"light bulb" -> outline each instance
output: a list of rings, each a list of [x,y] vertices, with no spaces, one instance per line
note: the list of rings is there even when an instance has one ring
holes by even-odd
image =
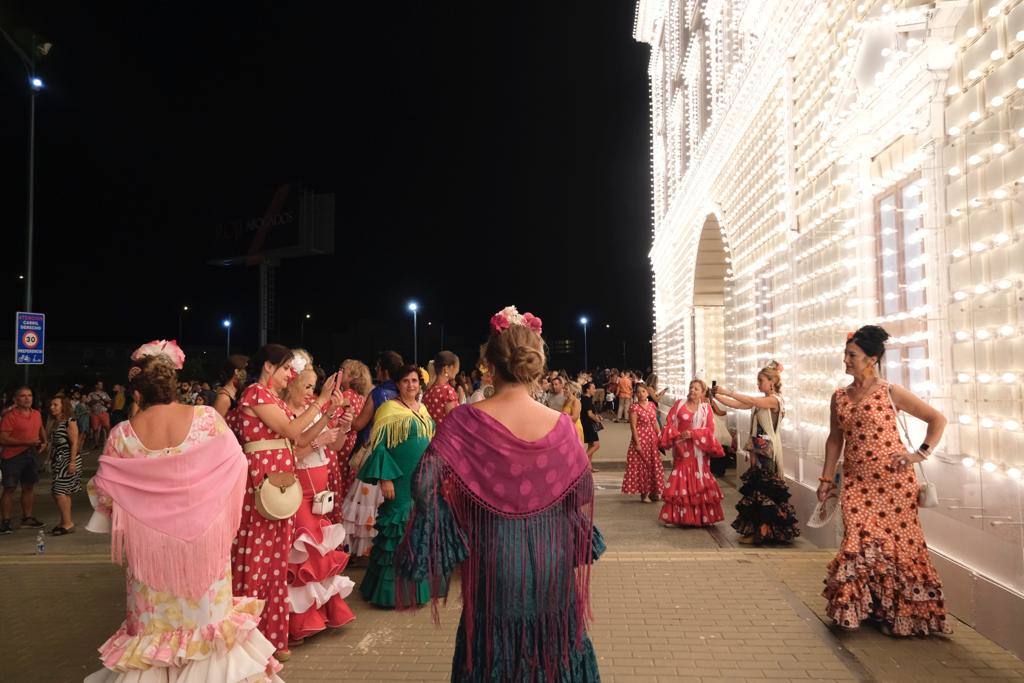
[[[978,284],[980,285],[975,286],[974,290],[973,290],[975,294],[980,295],[987,293],[989,291],[987,286],[983,284]]]
[[[961,463],[964,467],[969,468],[973,467],[976,462],[974,458],[970,457],[964,457],[961,461]]]
[[[1001,154],[1006,150],[1006,146],[1002,143],[995,143],[992,147],[993,153],[997,154]]]
[[[1012,467],[1007,470],[1006,474],[1012,479],[1016,480],[1020,480],[1022,475],[1021,470],[1015,467]]]
[[[980,155],[971,155],[968,159],[968,163],[972,165],[976,165],[980,163],[984,159]]]
[[[964,330],[960,330],[955,333],[955,338],[959,341],[965,341],[971,337],[970,333]]]
[[[1001,245],[1007,242],[1011,239],[1009,235],[1001,232],[994,236],[993,241],[996,245]]]
[[[987,249],[987,245],[983,242],[979,241],[971,244],[971,250],[974,252],[981,252]]]
[[[1012,431],[1016,431],[1016,430],[1020,429],[1020,423],[1015,420],[1006,420],[1003,425],[1005,429]]]
[[[1015,373],[1011,372],[1004,372],[1000,377],[1001,381],[1008,384],[1013,383],[1017,380]]]
[[[996,49],[991,52],[990,55],[991,60],[995,61],[1003,58],[1004,54],[1001,49]]]
[[[969,38],[973,38],[979,36],[979,31],[977,27],[971,26],[966,32],[966,36]]]
[[[985,373],[980,373],[977,377],[978,382],[985,384],[989,383],[992,379],[992,375]]]
[[[961,414],[958,418],[958,422],[963,425],[968,425],[972,423],[972,420],[970,416],[965,414]]]
[[[994,427],[994,422],[989,418],[985,417],[980,420],[980,426],[987,429]]]
[[[1005,337],[1010,336],[1016,331],[1012,325],[1006,324],[999,327],[998,331],[1000,335]]]
[[[1024,138],[1024,127],[1023,127],[1019,129],[1018,129],[1017,133],[1018,137],[1020,137]]]
[[[953,295],[954,300],[961,301],[965,300],[969,296],[965,292],[961,291],[956,291]]]
[[[990,473],[995,472],[997,468],[996,464],[990,461],[986,461],[982,466],[982,468],[985,472]]]
[[[962,171],[958,166],[953,166],[948,169],[947,173],[951,176],[955,177],[960,175]]]
[[[960,248],[956,248],[951,252],[951,256],[955,259],[959,259],[965,256],[966,252]]]
[[[1008,193],[1005,189],[1000,188],[992,192],[993,198],[997,200],[1002,200],[1006,198]]]
[[[968,117],[969,121],[973,123],[978,122],[981,118],[981,114],[978,112],[971,112]]]
[[[952,96],[958,94],[961,90],[960,86],[955,85],[951,85],[947,90],[947,95]],[[950,128],[950,135],[959,135],[959,129],[955,127]],[[955,130],[958,132],[953,132]]]
[[[971,377],[968,373],[957,373],[957,381],[960,383],[966,383],[970,381]]]
[[[975,338],[983,341],[988,339],[991,335],[987,330],[982,329],[975,331]]]
[[[1004,104],[1004,98],[1001,96],[994,96],[990,101],[990,106],[997,108]]]
[[[1015,36],[1016,41],[1019,42],[1024,42],[1024,31],[1018,31]]]
[[[996,285],[999,289],[1004,290],[1011,288],[1013,284],[1010,280],[1006,279],[1002,279],[997,281]]]

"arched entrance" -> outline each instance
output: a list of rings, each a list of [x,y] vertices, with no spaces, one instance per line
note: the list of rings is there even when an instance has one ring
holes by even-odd
[[[726,276],[729,265],[727,252],[722,237],[722,231],[716,215],[712,214],[706,218],[700,235],[694,271],[693,297],[690,338],[692,342],[690,353],[695,376],[705,380],[709,385],[714,380],[723,380],[725,376],[725,325],[724,312]]]

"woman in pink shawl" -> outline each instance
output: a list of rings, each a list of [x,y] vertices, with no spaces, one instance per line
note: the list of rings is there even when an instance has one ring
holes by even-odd
[[[130,682],[280,681],[273,646],[257,629],[264,601],[247,597],[232,598],[230,550],[240,520],[247,462],[233,434],[213,407],[176,404],[177,372],[185,358],[173,341],[145,344],[132,355],[129,390],[141,397],[141,410],[135,417],[114,427],[106,443],[98,471],[89,488],[96,512],[86,529],[99,532],[112,531],[112,561],[127,564],[127,616],[120,628],[98,649],[105,668],[86,678],[87,683]]]
[[[396,558],[398,607],[415,607],[417,582],[428,581],[436,619],[436,601],[446,595],[451,574],[460,562],[463,609],[456,642],[451,681],[598,681],[597,660],[588,635],[590,566],[605,549],[601,535],[592,524],[593,482],[588,460],[570,416],[544,407],[532,398],[531,391],[545,364],[539,318],[507,308],[491,319],[492,332],[481,354],[494,381],[495,395],[481,402],[455,408],[439,428],[413,479],[414,512]]]

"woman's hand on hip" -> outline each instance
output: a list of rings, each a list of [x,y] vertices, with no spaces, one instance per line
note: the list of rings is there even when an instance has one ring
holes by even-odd
[[[380,483],[381,490],[384,498],[387,500],[393,500],[395,497],[395,491],[393,481],[389,480],[382,480]]]

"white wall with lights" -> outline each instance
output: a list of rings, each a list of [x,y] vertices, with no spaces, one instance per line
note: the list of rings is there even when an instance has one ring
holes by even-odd
[[[640,0],[633,37],[651,46],[650,76],[655,358],[658,373],[674,391],[712,363],[724,369],[723,382],[754,393],[756,371],[772,358],[784,363],[786,473],[805,513],[822,466],[830,395],[846,382],[840,357],[848,332],[865,323],[881,324],[893,335],[884,373],[942,410],[951,421],[941,447],[925,468],[942,496],[941,507],[921,511],[930,547],[946,561],[1020,598],[1024,593],[1024,428],[1024,0],[905,1],[775,0]],[[727,264],[722,290],[724,307],[708,312],[695,292],[707,225],[717,225]]]

